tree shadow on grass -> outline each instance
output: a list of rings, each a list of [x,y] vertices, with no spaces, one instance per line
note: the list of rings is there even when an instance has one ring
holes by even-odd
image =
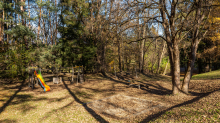
[[[156,74],[153,74],[155,75],[142,73],[141,74],[146,77],[151,79],[153,81],[157,81],[162,80],[171,81],[171,78],[160,75]]]
[[[3,111],[6,107],[10,105],[11,106],[16,105],[20,105],[17,108],[17,109],[25,114],[26,113],[31,110],[35,109],[36,107],[37,106],[33,106],[25,102],[34,101],[40,101],[48,99],[44,97],[43,97],[35,99],[32,98],[34,97],[28,94],[17,94],[10,97],[11,96],[5,96],[3,97],[8,97],[9,99],[3,106],[2,108],[1,106],[1,112],[3,112]],[[0,100],[1,101],[6,101],[4,100]],[[10,98],[14,97],[13,98],[13,99]]]
[[[5,120],[0,120],[0,123],[16,123],[18,121],[9,119],[3,119]]]
[[[147,91],[149,93],[159,95],[165,95],[173,93],[172,92],[172,91],[163,87],[159,85],[160,86],[156,86],[154,85],[149,83],[145,83],[141,81],[137,81],[143,85],[145,86],[141,86],[141,88],[139,89]],[[124,85],[128,85],[131,83],[120,81],[119,81],[108,76],[103,76],[106,78],[111,80],[112,81],[119,83],[126,84]],[[150,88],[146,87],[148,86],[153,87],[157,89]]]
[[[74,93],[70,90],[64,80],[63,83],[64,85],[68,91],[72,96],[76,102],[81,103],[79,104],[83,105],[84,108],[98,121],[102,123],[108,123],[108,121],[107,121],[99,115],[92,109],[88,107],[86,103],[84,103],[78,99]]]
[[[26,79],[24,79],[21,84],[17,91],[12,95],[9,99],[0,109],[0,115],[2,113],[12,100],[14,99],[18,92],[20,92],[23,86],[24,86],[25,80]]]
[[[75,102],[73,101],[71,102],[66,105],[62,107],[57,109],[53,109],[52,111],[48,112],[47,112],[45,116],[39,119],[39,122],[41,122],[46,119],[51,115],[52,115],[60,110],[64,110],[66,108],[70,106]],[[60,121],[64,122],[66,122],[61,120],[63,119],[59,119]],[[57,118],[59,118],[58,116]]]
[[[212,92],[205,93],[188,101],[186,101],[180,104],[178,104],[162,111],[158,113],[150,115],[142,121],[139,123],[144,123],[149,122],[155,120],[161,116],[166,112],[175,108],[190,104],[192,104],[194,102],[198,101],[202,98],[206,97],[212,93],[216,91],[212,91]]]

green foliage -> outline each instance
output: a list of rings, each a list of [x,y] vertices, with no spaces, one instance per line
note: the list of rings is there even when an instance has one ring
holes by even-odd
[[[12,38],[18,41],[22,41],[27,40],[31,38],[35,38],[35,34],[32,32],[34,31],[25,26],[20,24],[17,25],[13,28],[10,30],[6,30],[5,33],[9,35],[11,35],[14,37]]]
[[[170,57],[166,57],[162,59],[159,73],[163,73],[164,71],[169,58]],[[170,61],[167,66],[167,68],[166,72],[169,73],[170,71]]]
[[[62,14],[60,16],[62,24],[61,25],[58,29],[61,34],[61,38],[60,38],[59,42],[55,48],[54,52],[56,52],[57,57],[60,57],[62,62],[62,66],[82,65],[87,66],[86,69],[91,69],[95,62],[94,59],[93,61],[97,49],[95,45],[94,47],[93,41],[94,42],[86,32],[84,29],[82,22],[82,18],[87,16],[89,12],[88,5],[89,4],[84,1],[76,1],[72,2],[67,0],[61,4],[65,6],[62,10]],[[69,9],[72,8],[71,10]]]

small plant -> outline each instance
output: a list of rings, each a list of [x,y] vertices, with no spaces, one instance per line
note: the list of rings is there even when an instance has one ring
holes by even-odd
[[[210,113],[212,113],[212,110],[210,109],[207,111]]]

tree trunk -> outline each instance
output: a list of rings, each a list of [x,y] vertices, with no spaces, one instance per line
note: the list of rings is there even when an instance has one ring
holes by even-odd
[[[123,44],[124,46],[123,41],[122,39],[122,54],[121,52],[122,56],[122,70],[125,71],[125,66],[124,63],[125,65],[124,58],[124,48]]]
[[[53,45],[52,32],[52,26],[51,21],[52,23],[51,18],[51,13],[49,9],[49,19],[50,29],[50,33],[48,34],[50,34],[49,38],[50,36],[50,40],[52,47]]]
[[[119,67],[120,73],[122,71],[121,60],[121,52],[119,39],[117,37],[118,42],[117,40],[118,44],[118,53],[119,63]]]
[[[30,7],[29,0],[28,1],[28,7],[29,19],[30,17]],[[31,29],[30,19],[29,21],[29,27],[28,25],[29,29]]]
[[[105,57],[105,53],[106,49],[105,42],[103,42],[102,47],[102,67],[101,71],[104,76],[106,71]]]
[[[25,22],[23,15],[24,13],[24,6],[20,6],[20,9],[22,13],[21,17],[22,25],[25,26],[26,25]],[[22,37],[25,45],[26,51],[28,48],[28,42],[25,38],[25,36]],[[21,2],[25,2],[25,0],[21,0]]]
[[[39,11],[40,9],[39,16],[38,28],[37,39],[39,40],[40,31],[41,29],[40,25],[41,15],[41,8],[40,6]],[[42,3],[42,0],[39,2]]]
[[[212,63],[210,53],[209,55],[209,72],[213,71],[212,70]]]
[[[55,20],[56,18],[55,25],[56,25],[55,30],[55,40],[54,41],[56,46],[57,36],[57,24],[58,26],[57,21],[57,10],[55,13]],[[57,7],[57,1],[55,0],[55,7]]]
[[[199,32],[200,26],[201,25],[203,18],[206,16],[202,15],[201,17],[201,5],[202,5],[201,1],[197,0],[196,1],[196,3],[198,7],[196,10],[195,21],[197,21],[197,23],[193,28],[193,32],[191,44],[191,51],[190,58],[188,63],[188,67],[185,75],[184,78],[182,86],[182,90],[184,93],[188,93],[188,89],[190,80],[192,75],[194,65],[196,57],[196,54],[199,42],[203,38],[199,37],[200,30]],[[206,33],[203,34],[203,35],[204,36]]]
[[[3,39],[2,41],[3,37],[3,28],[2,30],[3,26],[3,21],[0,21],[0,45],[2,48],[3,51]],[[3,16],[2,12],[0,15],[1,19]]]
[[[43,44],[45,44],[46,33],[45,30],[46,32],[45,25],[45,19],[43,19]]]
[[[166,66],[164,70],[163,75],[167,74],[166,73],[167,68],[169,61],[169,57],[167,62],[166,65]]]
[[[163,47],[163,48],[160,56],[158,60],[158,63],[157,74],[159,74],[160,66],[162,60],[165,50],[166,42],[164,40]]]
[[[191,45],[191,52],[189,61],[187,66],[187,70],[185,74],[182,86],[182,91],[186,93],[188,93],[188,89],[190,80],[192,75],[194,65],[196,57],[196,53],[198,46],[198,40],[197,43],[193,45]]]
[[[173,49],[172,49],[169,47],[168,49],[170,61],[170,66],[172,78],[172,92],[173,94],[177,94],[179,93],[181,88],[179,87],[181,87],[180,80],[180,67],[179,50],[178,45],[175,45],[176,42],[174,41]]]
[[[141,43],[140,54],[140,67],[139,65],[140,69],[140,72],[143,73],[144,61],[144,52],[145,40],[147,39],[143,39]],[[143,29],[144,27],[143,32],[143,37],[147,36],[146,35],[146,24],[144,24],[144,25]]]

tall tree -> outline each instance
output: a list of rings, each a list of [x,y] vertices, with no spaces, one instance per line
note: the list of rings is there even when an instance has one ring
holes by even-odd
[[[189,26],[189,20],[194,25],[192,29],[193,33],[193,36],[191,42],[191,56],[189,61],[186,75],[185,75],[182,87],[182,91],[185,93],[188,93],[188,86],[190,79],[190,73],[192,72],[192,68],[194,64],[196,56],[196,53],[199,41],[201,40],[206,33],[207,32],[201,32],[205,29],[203,25],[205,21],[204,17],[208,17],[211,9],[210,8],[211,6],[210,1],[205,1],[197,0],[185,2],[184,4],[177,0],[174,0],[170,2],[170,8],[168,11],[168,2],[165,0],[160,0],[159,2],[159,6],[160,14],[162,19],[161,23],[164,29],[164,33],[165,35],[164,39],[167,43],[167,47],[170,58],[171,70],[173,90],[173,94],[178,94],[181,90],[180,75],[180,71],[179,50],[179,43],[183,40],[183,36],[187,35],[187,31],[186,33],[184,33],[184,29],[188,26]],[[196,18],[192,19],[192,15],[195,13],[194,17]],[[178,27],[178,29],[175,28]]]
[[[38,41],[40,37],[38,36],[40,36],[41,24],[41,16],[42,12],[41,14],[42,4],[42,0],[40,0],[40,3],[38,4],[39,8],[39,14],[38,27],[37,39]]]

